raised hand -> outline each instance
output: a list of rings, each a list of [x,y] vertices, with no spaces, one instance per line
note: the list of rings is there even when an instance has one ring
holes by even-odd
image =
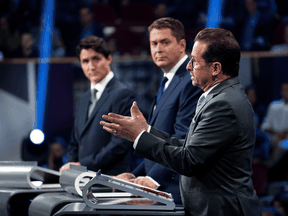
[[[130,110],[131,114],[131,117],[123,116],[114,113],[110,113],[106,115],[101,116],[106,120],[112,123],[110,123],[103,121],[100,122],[101,125],[103,125],[103,129],[119,137],[121,137],[125,138],[130,141],[134,141],[139,134],[144,130],[148,130],[149,125],[147,124],[146,120],[141,112],[138,107],[136,102],[133,102],[133,104]]]

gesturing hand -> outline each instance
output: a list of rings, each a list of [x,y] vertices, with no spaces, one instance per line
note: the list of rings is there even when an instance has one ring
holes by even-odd
[[[103,125],[103,129],[119,137],[121,137],[125,138],[130,141],[134,141],[139,134],[144,130],[148,130],[148,125],[143,115],[139,109],[135,101],[133,104],[130,110],[131,114],[131,117],[124,116],[113,113],[109,113],[108,115],[103,115],[102,118],[112,123],[109,123],[104,121],[100,121],[100,124]]]

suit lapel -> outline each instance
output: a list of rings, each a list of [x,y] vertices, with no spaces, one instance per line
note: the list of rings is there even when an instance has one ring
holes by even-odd
[[[155,111],[151,119],[151,121],[152,125],[154,121],[162,107],[163,106],[167,103],[166,102],[169,98],[169,97],[172,93],[179,83],[180,81],[179,77],[175,74],[171,82],[158,102],[158,105],[157,103]]]
[[[86,127],[87,120],[86,122],[87,117],[91,94],[91,92],[89,89],[83,96],[80,100],[79,107],[79,112],[82,112],[77,116],[78,120],[78,125],[80,134],[82,134],[82,133]]]
[[[155,96],[151,106],[150,109],[148,119],[148,121],[147,121],[149,125],[152,125],[152,119],[153,115],[154,107],[156,103],[156,96]],[[154,120],[156,118],[153,118],[153,122]]]
[[[204,101],[199,108],[199,110],[195,115],[192,120],[191,124],[188,131],[188,134],[186,135],[185,142],[186,144],[186,140],[190,133],[193,133],[197,124],[198,117],[202,111],[203,107],[213,98],[218,95],[221,91],[231,86],[239,83],[239,81],[237,77],[233,78],[230,78],[222,82],[217,86],[209,92]]]
[[[109,82],[105,88],[101,96],[98,101],[97,101],[95,106],[93,110],[89,119],[85,122],[84,127],[81,133],[82,134],[87,127],[88,127],[89,123],[93,120],[95,116],[98,113],[99,109],[109,100],[107,100],[110,95],[111,89],[112,91],[117,83],[115,76]],[[87,105],[86,112],[87,113],[88,111],[88,107]],[[88,104],[89,106],[89,103]]]
[[[186,66],[188,63],[190,59],[188,57],[180,67],[179,67],[174,76],[168,87],[164,92],[164,93],[158,102],[158,103],[156,106],[155,112],[153,113],[154,108],[156,99],[156,97],[153,102],[153,106],[151,108],[149,118],[149,124],[152,126],[158,114],[161,109],[166,103],[166,102],[169,98],[169,97],[173,92],[176,87],[177,87],[181,80],[181,76],[186,72]]]

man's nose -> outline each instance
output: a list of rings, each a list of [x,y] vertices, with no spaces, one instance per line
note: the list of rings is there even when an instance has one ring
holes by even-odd
[[[191,71],[192,69],[192,60],[190,60],[187,65],[186,67],[186,71],[187,70]]]
[[[156,51],[158,52],[162,51],[162,47],[160,43],[159,42],[155,48]]]
[[[91,69],[95,69],[96,68],[96,64],[92,61],[90,62],[89,63],[89,68]]]

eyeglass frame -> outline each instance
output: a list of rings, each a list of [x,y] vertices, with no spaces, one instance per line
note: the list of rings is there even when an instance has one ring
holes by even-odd
[[[203,62],[201,61],[193,61],[193,60],[192,57],[188,63],[188,65],[191,61],[192,69],[194,69],[194,67],[193,62]],[[218,62],[219,61],[214,61],[206,62],[204,59],[204,63],[205,61],[208,65],[208,63]]]

